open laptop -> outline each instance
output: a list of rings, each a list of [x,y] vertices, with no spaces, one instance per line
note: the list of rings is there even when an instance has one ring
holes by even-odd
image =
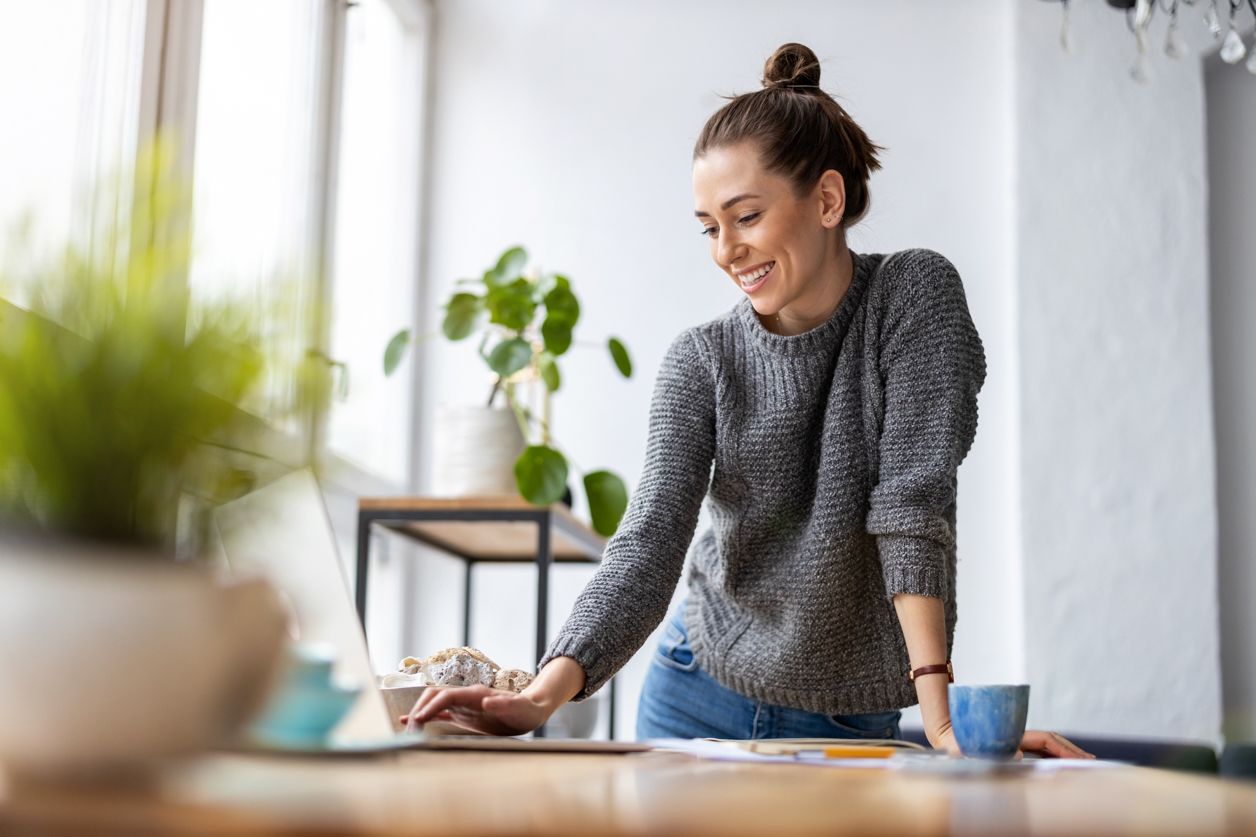
[[[631,752],[651,749],[644,743],[577,739],[523,738],[469,735],[443,736],[395,732],[369,657],[365,635],[359,622],[322,494],[313,473],[302,469],[220,508],[215,515],[214,527],[220,560],[233,572],[263,574],[280,590],[292,609],[299,641],[330,644],[336,651],[335,678],[362,685],[357,701],[332,733],[325,747],[305,749],[301,752],[358,753],[404,749],[460,749],[583,752]]]

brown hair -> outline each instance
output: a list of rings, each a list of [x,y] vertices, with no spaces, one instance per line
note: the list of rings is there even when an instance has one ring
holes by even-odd
[[[762,90],[736,96],[708,119],[694,147],[694,160],[713,149],[751,140],[758,145],[765,167],[790,179],[799,195],[809,190],[826,170],[838,170],[845,182],[846,204],[843,227],[856,223],[866,212],[869,204],[868,181],[872,172],[881,168],[877,152],[885,149],[875,145],[839,103],[820,88],[820,64],[814,53],[804,45],[787,42],[766,59]]]

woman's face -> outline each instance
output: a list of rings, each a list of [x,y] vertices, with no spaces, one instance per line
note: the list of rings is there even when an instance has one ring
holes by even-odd
[[[804,306],[819,284],[811,280],[824,274],[825,260],[834,254],[834,229],[840,221],[844,193],[839,175],[832,171],[809,193],[799,197],[789,180],[762,167],[757,147],[749,142],[712,149],[693,163],[693,185],[697,217],[709,241],[713,260],[749,298],[760,317],[771,317]],[[823,184],[830,174],[837,178],[839,197]]]

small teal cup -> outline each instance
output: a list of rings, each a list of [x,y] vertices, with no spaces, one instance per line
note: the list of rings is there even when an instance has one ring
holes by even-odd
[[[949,685],[948,698],[952,728],[964,756],[999,760],[1014,757],[1025,732],[1030,689],[1029,685],[997,685],[969,686]]]
[[[289,647],[286,668],[275,693],[260,718],[255,721],[251,730],[253,737],[261,743],[283,747],[313,747],[322,745],[356,700],[358,689],[349,689],[333,684],[332,676],[336,650],[328,645],[299,643]]]

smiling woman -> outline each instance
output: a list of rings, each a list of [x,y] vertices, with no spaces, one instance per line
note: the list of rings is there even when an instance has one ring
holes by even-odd
[[[878,166],[876,147],[843,109],[819,88],[820,65],[808,47],[786,43],[766,63],[764,89],[736,97],[708,120],[694,151],[693,186],[696,212],[716,263],[746,296],[731,312],[679,334],[665,355],[655,387],[643,476],[600,567],[543,660],[536,680],[519,696],[494,696],[474,687],[426,694],[414,710],[415,721],[450,720],[487,732],[531,730],[566,700],[587,698],[630,658],[664,617],[705,498],[713,521],[690,555],[685,605],[674,615],[647,676],[638,712],[638,737],[803,737],[877,738],[898,736],[899,709],[919,702],[933,746],[957,751],[945,699],[956,614],[956,472],[977,433],[976,399],[985,377],[984,353],[955,266],[936,252],[914,248],[889,255],[853,253],[845,231],[868,210],[868,178]],[[1058,755],[1081,754],[1063,739],[1030,732],[1023,745]]]
[[[765,327],[777,334],[799,334],[827,320],[849,287],[854,267],[845,243],[845,230],[865,215],[869,205],[868,179],[880,166],[876,145],[835,100],[820,88],[820,65],[808,48],[789,43],[767,60],[762,91],[733,98],[708,121],[695,144],[693,176],[697,216],[711,244],[713,258],[750,298]],[[808,282],[809,277],[824,272],[825,262],[837,264],[837,282]],[[819,227],[810,222],[818,210]]]

